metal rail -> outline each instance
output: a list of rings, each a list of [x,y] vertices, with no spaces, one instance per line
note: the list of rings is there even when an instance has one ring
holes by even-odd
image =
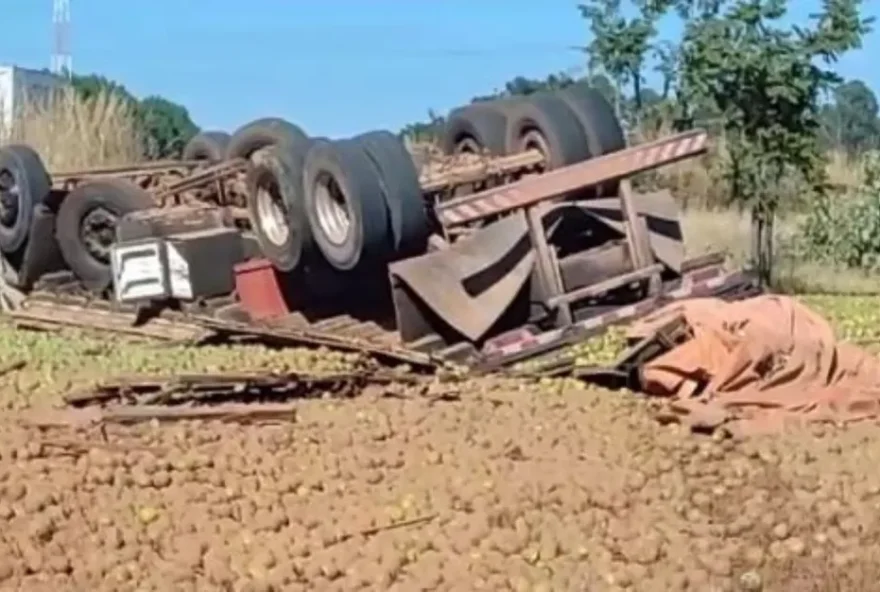
[[[447,170],[425,174],[420,177],[420,182],[423,192],[430,193],[441,191],[451,186],[477,182],[489,177],[514,173],[524,169],[541,165],[546,158],[537,150],[530,150],[509,156],[488,158],[482,161],[470,164],[454,165]]]
[[[247,159],[240,158],[222,162],[199,171],[176,182],[170,184],[155,193],[157,200],[161,201],[167,198],[184,192],[202,188],[209,183],[229,180],[246,171],[249,165]]]
[[[204,161],[166,161],[147,162],[135,165],[121,165],[51,173],[53,184],[61,187],[86,179],[92,179],[146,175],[159,175],[185,171],[187,176],[164,187],[155,194],[160,203],[163,199],[185,192],[201,188],[208,184],[227,181],[247,171],[247,162],[244,158],[209,165]],[[468,163],[452,164],[448,168],[422,174],[419,180],[423,192],[427,194],[440,192],[450,187],[479,182],[493,177],[514,174],[543,164],[544,156],[535,149],[503,157],[491,157]]]
[[[598,158],[544,173],[539,176],[527,178],[511,184],[473,194],[452,199],[438,205],[436,210],[441,223],[447,228],[466,224],[470,222],[516,209],[529,207],[546,200],[586,187],[597,185],[663,166],[704,153],[708,150],[708,133],[703,130],[694,130],[603,156]]]
[[[170,170],[175,170],[183,168],[192,169],[205,166],[205,161],[162,160],[160,161],[147,161],[142,163],[89,168],[71,171],[59,171],[50,173],[52,178],[61,181],[69,179],[77,179],[87,177],[134,175],[148,173],[154,174]]]

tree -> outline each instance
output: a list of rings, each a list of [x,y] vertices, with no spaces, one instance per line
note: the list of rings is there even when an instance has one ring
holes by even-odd
[[[139,101],[122,85],[103,76],[93,74],[72,76],[71,83],[78,94],[85,100],[93,100],[101,93],[115,94],[125,102],[130,104],[137,123],[145,139],[145,151],[149,158],[179,158],[187,141],[200,131],[191,119],[187,109],[180,105],[158,96],[151,96]]]
[[[407,125],[401,130],[400,135],[411,139],[417,142],[429,142],[437,139],[441,133],[444,122],[444,118],[431,109],[428,109],[428,121],[412,123]]]
[[[179,158],[186,144],[200,130],[192,121],[186,108],[161,97],[155,96],[149,96],[141,101],[138,106],[138,114],[142,125],[148,139],[147,154],[159,158]]]
[[[613,102],[619,117],[624,118],[623,103],[624,86],[631,85],[631,94],[636,122],[643,107],[642,85],[644,81],[643,70],[656,30],[655,25],[659,14],[652,0],[641,0],[637,3],[642,12],[637,18],[627,19],[621,15],[621,0],[589,0],[578,7],[583,17],[588,20],[592,39],[584,49],[588,56],[588,63],[591,74],[599,70],[609,76],[615,83],[615,97]]]
[[[880,148],[880,121],[878,121],[878,101],[872,90],[862,80],[850,80],[836,87],[833,94],[834,98],[833,103],[824,107],[822,113],[822,121],[824,136],[827,144],[837,149],[846,151],[851,156],[875,149]]]
[[[124,86],[97,74],[81,75],[74,74],[71,78],[71,83],[79,96],[85,100],[93,100],[103,93],[115,94],[127,102],[131,102],[133,106],[138,101]]]
[[[842,53],[860,46],[862,36],[869,30],[870,21],[859,16],[860,0],[823,0],[823,11],[816,16],[812,28],[784,27],[780,22],[786,14],[786,0],[715,0],[704,5],[701,14],[687,23],[682,46],[680,92],[687,100],[714,105],[723,116],[723,127],[730,158],[728,173],[735,201],[751,209],[753,223],[752,256],[755,267],[764,282],[771,276],[773,220],[778,209],[783,177],[792,172],[800,174],[812,190],[824,190],[824,159],[818,145],[819,119],[819,99],[821,91],[838,80],[833,72],[822,67],[836,60]],[[693,2],[686,0],[676,4],[680,11],[686,11]]]
[[[471,102],[482,102],[494,100],[499,98],[519,96],[527,96],[536,93],[561,89],[573,84],[577,81],[567,74],[563,73],[549,75],[546,79],[532,79],[521,76],[518,76],[511,80],[505,83],[503,89],[490,94],[474,97]]]

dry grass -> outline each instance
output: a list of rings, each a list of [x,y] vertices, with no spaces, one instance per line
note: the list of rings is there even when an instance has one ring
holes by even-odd
[[[649,186],[667,188],[679,199],[683,207],[713,208],[726,203],[730,192],[729,186],[723,177],[723,171],[728,161],[728,153],[723,138],[715,138],[708,154],[700,158],[692,159],[671,165],[646,176],[641,180]],[[828,155],[826,169],[829,183],[843,193],[848,189],[858,186],[864,177],[864,167],[861,159],[853,159],[841,152],[833,152]],[[649,134],[639,133],[632,138],[630,143],[635,144],[655,140],[675,132],[667,126],[662,126]],[[798,183],[784,183],[780,189],[784,193],[783,200],[788,203],[798,203],[802,198],[802,188]]]
[[[104,92],[89,100],[84,100],[71,88],[62,88],[49,101],[25,100],[21,108],[16,110],[11,129],[0,129],[0,137],[5,138],[7,143],[23,143],[31,146],[41,155],[48,168],[55,171],[72,170],[137,162],[143,159],[143,143],[138,131],[131,107],[116,95]]]
[[[856,294],[877,294],[880,290],[880,275],[860,270],[831,267],[803,260],[791,251],[796,242],[796,232],[801,216],[789,215],[778,220],[776,227],[775,286],[777,290],[792,293]],[[748,264],[750,243],[750,219],[748,214],[729,209],[708,210],[703,208],[686,208],[680,216],[688,255],[697,255],[712,251],[724,251],[733,266],[742,266]]]

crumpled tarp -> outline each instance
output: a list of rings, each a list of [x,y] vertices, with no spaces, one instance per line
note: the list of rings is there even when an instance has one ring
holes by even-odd
[[[874,356],[852,344],[837,341],[832,328],[826,320],[792,297],[765,295],[741,301],[727,302],[716,299],[694,299],[673,303],[633,325],[629,335],[634,338],[648,337],[660,326],[682,317],[693,334],[692,338],[646,364],[642,369],[643,388],[647,394],[670,398],[670,407],[683,423],[706,428],[727,424],[737,430],[760,431],[777,428],[792,422],[819,421],[846,422],[877,417],[880,413],[880,363]]]

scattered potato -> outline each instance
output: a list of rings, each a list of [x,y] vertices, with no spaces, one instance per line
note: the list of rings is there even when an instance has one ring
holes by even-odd
[[[876,347],[880,342],[880,298],[869,296],[806,295],[799,298],[807,305],[830,321],[834,326],[839,338],[850,341],[859,342],[870,347]]]
[[[650,417],[650,401],[589,388],[569,380],[545,380],[530,386],[508,379],[478,379],[455,385],[459,400],[442,400],[434,389],[425,396],[303,401],[295,423],[259,427],[200,422],[108,428],[105,442],[98,433],[28,430],[9,411],[0,423],[0,590],[525,590],[868,590],[878,581],[880,479],[875,472],[880,453],[875,424],[819,427],[742,441],[715,437],[696,437],[675,426],[661,426]],[[102,342],[75,332],[54,335],[5,330],[0,335],[0,365],[23,358],[29,365],[0,378],[0,400],[10,409],[49,399],[71,385],[122,372],[181,372],[214,369],[343,369],[356,361],[350,356],[300,350],[274,351],[251,347],[182,348]],[[843,335],[873,334],[876,304],[822,297],[809,304],[828,309]],[[621,331],[577,348],[585,357],[608,360],[622,349]]]

